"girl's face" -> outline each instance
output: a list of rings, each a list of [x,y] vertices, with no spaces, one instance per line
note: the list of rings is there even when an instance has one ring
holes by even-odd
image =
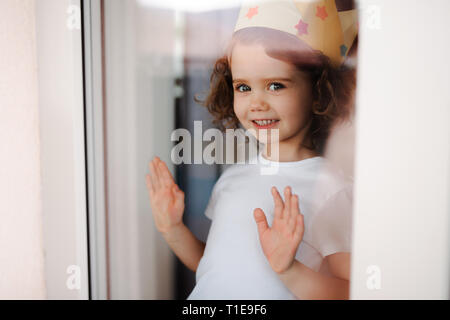
[[[267,55],[261,45],[248,45],[237,43],[233,49],[231,62],[234,96],[234,111],[241,124],[247,129],[255,129],[258,137],[258,129],[279,129],[279,143],[290,142],[298,146],[303,140],[309,125],[312,101],[312,88],[307,74],[298,70],[291,64],[273,58]]]

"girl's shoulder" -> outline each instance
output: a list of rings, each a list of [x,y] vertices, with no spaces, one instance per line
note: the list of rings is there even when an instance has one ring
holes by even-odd
[[[321,165],[318,173],[316,182],[314,186],[314,193],[316,197],[319,202],[325,201],[340,192],[345,192],[351,194],[353,189],[353,177],[345,175],[342,169],[341,170],[331,162],[325,159],[324,160]]]

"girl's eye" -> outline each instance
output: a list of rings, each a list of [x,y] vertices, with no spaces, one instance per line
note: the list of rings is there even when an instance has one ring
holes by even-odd
[[[276,83],[271,83],[269,87],[269,90],[276,91],[286,87],[283,84],[274,82]],[[243,84],[236,86],[236,90],[240,92],[243,92],[250,91],[250,87],[244,84]]]
[[[284,88],[284,85],[283,85],[279,83],[271,83],[269,87],[272,90],[276,90],[274,91]]]
[[[248,90],[246,89],[250,89],[247,85],[241,84],[243,85],[238,85],[236,88],[236,90],[240,92],[244,92]]]

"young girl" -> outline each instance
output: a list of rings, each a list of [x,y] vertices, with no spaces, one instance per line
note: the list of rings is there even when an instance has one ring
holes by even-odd
[[[321,156],[331,126],[338,119],[345,119],[350,113],[346,106],[351,95],[354,83],[352,72],[340,66],[343,60],[328,49],[329,43],[319,51],[312,40],[303,40],[285,28],[294,27],[304,33],[307,29],[306,24],[314,25],[307,13],[316,12],[297,3],[286,1],[276,1],[241,9],[236,29],[226,55],[217,61],[212,75],[210,92],[204,103],[220,126],[236,128],[239,124],[246,129],[254,129],[258,138],[260,129],[278,130],[279,139],[278,144],[279,155],[268,154],[269,142],[257,157],[258,165],[236,164],[226,170],[215,185],[205,213],[212,221],[206,245],[195,237],[182,222],[184,207],[184,194],[174,182],[165,164],[158,157],[149,163],[150,173],[146,178],[155,224],[174,252],[187,267],[196,272],[196,287],[187,299],[346,299],[349,295],[349,274],[351,185],[338,175],[325,171],[325,159]],[[321,21],[329,16],[336,18],[339,5],[333,1],[312,2],[307,5],[315,5]],[[278,172],[274,175],[261,175],[261,167],[269,167],[277,164]],[[284,201],[279,193],[278,189],[284,190]],[[331,32],[322,27],[327,35]],[[273,198],[268,197],[270,191]]]

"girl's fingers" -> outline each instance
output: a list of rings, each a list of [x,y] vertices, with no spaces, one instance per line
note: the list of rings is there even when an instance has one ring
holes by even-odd
[[[261,239],[261,235],[269,228],[268,225],[266,217],[262,209],[258,208],[254,210],[254,218],[257,225],[259,235]]]
[[[158,158],[158,162],[159,172],[162,184],[169,186],[173,184],[174,184],[174,182],[169,170],[165,162],[164,162]]]
[[[290,215],[291,217],[291,192],[290,187],[286,187],[284,191],[285,199],[285,206],[283,215],[283,219],[287,221],[289,221]]]
[[[184,192],[181,191],[175,183],[174,186],[173,185],[172,190],[175,196],[175,201],[174,205],[176,209],[181,210],[184,206]]]
[[[288,221],[288,229],[290,233],[293,233],[295,229],[296,225],[296,220],[298,215],[300,214],[298,200],[298,196],[296,195],[292,195],[291,200],[291,212],[290,217]]]
[[[271,190],[275,205],[275,212],[274,219],[282,219],[283,215],[284,205],[283,201],[276,187],[272,187]]]
[[[295,221],[296,221],[295,225],[294,236],[294,240],[300,243],[303,237],[304,229],[304,216],[300,213],[301,214],[297,215]]]
[[[145,176],[146,180],[146,185],[149,192],[149,194],[152,198],[154,192],[153,185],[152,187],[151,179],[149,174],[148,174]]]
[[[161,186],[159,179],[155,162],[155,159],[153,159],[149,164],[151,181],[153,188],[154,191],[157,191]]]
[[[300,214],[299,201],[298,195],[295,194],[292,198],[292,206],[293,214],[296,215]]]

